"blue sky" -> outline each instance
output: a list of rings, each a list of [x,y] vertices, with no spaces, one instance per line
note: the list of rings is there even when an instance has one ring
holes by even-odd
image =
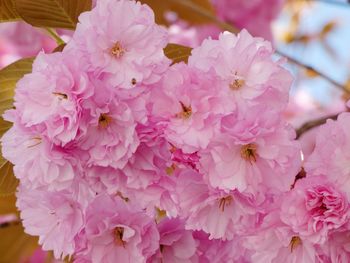
[[[328,38],[329,43],[336,52],[337,56],[336,59],[328,54],[320,43],[314,42],[306,46],[285,44],[277,41],[277,47],[285,53],[309,65],[331,77],[339,83],[345,83],[350,77],[350,5],[339,5],[319,2],[303,13],[300,28],[300,32],[313,32],[321,30],[323,25],[330,21],[337,21],[338,25],[335,31],[330,34]],[[323,106],[329,106],[333,101],[335,96],[341,95],[334,86],[320,78],[304,80],[296,83],[296,88],[300,88],[307,89]],[[279,27],[287,26],[288,22],[286,14],[281,14],[276,26]],[[296,67],[291,67],[296,75],[300,74]]]

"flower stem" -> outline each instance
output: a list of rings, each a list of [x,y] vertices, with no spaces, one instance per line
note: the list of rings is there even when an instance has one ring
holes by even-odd
[[[49,35],[56,41],[57,45],[60,45],[65,44],[65,43],[56,32],[54,29],[49,28],[45,28]]]

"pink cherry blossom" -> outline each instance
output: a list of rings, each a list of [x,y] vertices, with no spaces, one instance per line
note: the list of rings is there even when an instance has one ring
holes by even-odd
[[[25,76],[18,82],[14,99],[17,114],[21,123],[32,130],[45,136],[51,140],[56,144],[64,145],[82,135],[86,131],[86,126],[82,118],[83,111],[82,106],[83,101],[92,96],[94,92],[94,88],[90,82],[88,76],[80,72],[75,62],[58,52],[57,53],[49,54],[40,53],[33,64],[33,72]]]
[[[75,237],[83,226],[83,215],[79,205],[65,192],[49,192],[45,189],[37,190],[28,189],[21,185],[17,194],[17,206],[21,212],[20,214],[26,233],[33,235],[39,236],[39,244],[42,245],[43,250],[53,250],[54,254],[56,258],[63,258],[68,255],[72,255],[75,251],[74,239]]]
[[[316,143],[315,148],[311,155],[307,158],[304,166],[308,174],[315,175],[323,175],[336,185],[339,190],[345,193],[348,199],[350,198],[350,182],[349,178],[350,170],[348,163],[348,158],[350,155],[350,149],[348,128],[348,124],[350,120],[350,113],[344,113],[339,116],[337,121],[328,120],[326,124],[320,127],[316,136]]]
[[[228,191],[237,189],[241,192],[254,193],[258,192],[261,185],[281,191],[285,191],[289,189],[294,180],[295,175],[299,172],[301,162],[300,155],[300,148],[297,142],[292,140],[294,133],[289,127],[281,127],[273,133],[263,136],[257,136],[254,141],[244,144],[230,140],[224,137],[222,140],[212,141],[208,148],[200,153],[199,168],[210,185]]]
[[[84,137],[81,138],[77,143],[79,148],[87,152],[89,155],[87,162],[88,166],[94,165],[107,166],[111,166],[115,168],[123,168],[126,164],[128,160],[136,150],[139,144],[139,141],[136,132],[136,123],[134,120],[132,112],[126,103],[120,101],[111,99],[106,92],[106,96],[100,97],[95,97],[90,101],[85,103],[90,103],[89,108],[89,126]]]
[[[178,195],[178,199],[180,210],[180,215],[186,219],[186,228],[194,230],[202,230],[210,235],[208,239],[213,239],[232,240],[236,235],[245,234],[257,227],[259,215],[263,210],[258,207],[256,201],[253,196],[243,195],[235,191],[226,192],[211,188],[203,182],[201,176],[196,171],[186,170],[179,174],[176,191]]]
[[[153,106],[153,115],[165,118],[166,127],[164,132],[167,139],[172,144],[186,153],[192,153],[200,149],[205,149],[214,135],[215,127],[218,121],[217,115],[224,112],[224,105],[222,105],[220,100],[217,96],[218,80],[212,75],[208,74],[204,75],[202,72],[190,68],[184,64],[178,64],[169,69],[162,80],[162,89],[154,89],[153,95],[156,99]],[[234,108],[236,104],[232,103],[226,107]]]
[[[90,12],[83,13],[79,18],[80,22],[73,37],[74,41],[66,48],[68,50],[72,49],[74,53],[79,52],[85,68],[95,76],[106,81],[113,87],[117,86],[123,88],[134,88],[134,83],[140,83],[149,84],[159,80],[160,76],[166,69],[169,63],[168,59],[164,56],[163,49],[167,43],[167,33],[165,29],[155,24],[153,11],[148,6],[135,1],[121,0],[111,0],[109,1],[98,1],[96,7]]]
[[[293,190],[287,193],[283,199],[281,210],[281,217],[282,221],[291,226],[294,232],[303,239],[305,237],[311,242],[319,244],[325,243],[328,239],[328,235],[335,231],[343,231],[347,229],[345,225],[349,223],[350,216],[349,211],[349,204],[345,195],[337,190],[334,185],[333,185],[327,181],[326,177],[316,176],[307,176],[307,177],[297,181],[297,182]]]
[[[153,263],[162,262],[187,263],[198,262],[196,251],[197,243],[193,236],[192,231],[185,230],[184,225],[184,221],[177,219],[164,219],[158,224],[158,228],[160,235],[160,250],[147,262],[155,262]]]
[[[282,109],[286,107],[288,99],[288,94],[292,80],[290,73],[281,66],[281,61],[274,61],[272,58],[273,51],[270,43],[259,38],[252,37],[246,30],[242,30],[237,36],[228,32],[220,33],[219,40],[214,40],[210,39],[204,40],[201,46],[193,49],[188,62],[189,66],[197,68],[207,73],[213,70],[223,81],[221,89],[226,98],[226,104],[234,102],[248,106],[256,104],[256,100],[272,107],[276,110]]]
[[[228,241],[224,241],[217,239],[210,240],[209,235],[201,231],[194,231],[193,235],[198,243],[199,241],[199,246],[197,250],[197,254],[199,258],[199,263],[215,263],[228,262],[247,263],[251,262],[250,257],[250,252],[242,246],[242,240],[238,238]]]
[[[123,200],[118,196],[114,198],[106,195],[99,195],[91,203],[87,209],[84,229],[81,232],[77,238],[78,246],[76,256],[77,262],[120,262],[131,263],[146,262],[147,258],[154,254],[159,245],[159,235],[154,221],[143,212],[135,207],[131,207]]]
[[[69,188],[72,184],[74,177],[80,173],[79,166],[77,168],[75,158],[71,155],[70,150],[54,145],[46,138],[37,133],[34,133],[29,130],[15,124],[1,139],[3,156],[14,164],[14,173],[17,178],[21,180],[24,185],[29,188],[35,188],[43,186],[50,190],[61,190]]]
[[[261,228],[254,235],[250,235],[245,238],[244,245],[252,253],[250,262],[255,263],[267,263],[265,262],[276,263],[280,262],[293,263],[300,262],[311,263],[320,262],[316,259],[318,258],[318,248],[307,239],[301,239],[297,234],[293,232],[289,226],[283,224],[280,220],[278,215],[278,211],[275,211],[266,216]]]

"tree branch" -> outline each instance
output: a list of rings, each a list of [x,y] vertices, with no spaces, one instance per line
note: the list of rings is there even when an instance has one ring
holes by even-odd
[[[296,139],[299,139],[302,135],[308,131],[321,125],[325,124],[328,119],[336,120],[339,114],[340,114],[343,112],[339,113],[320,118],[304,123],[301,127],[296,130],[296,135],[297,133]]]
[[[10,222],[5,222],[0,224],[0,229],[5,228],[12,226],[15,226],[20,224],[22,222],[18,221],[8,221]]]

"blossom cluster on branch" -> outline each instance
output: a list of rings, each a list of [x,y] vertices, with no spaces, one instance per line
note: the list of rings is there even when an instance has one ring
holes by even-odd
[[[290,125],[282,117],[287,104],[292,77],[283,66],[284,60],[274,60],[271,44],[261,38],[253,37],[244,29],[238,35],[222,32],[217,40],[207,39],[193,51],[187,63],[172,64],[163,51],[169,37],[166,30],[155,23],[152,8],[138,2],[125,0],[100,0],[94,9],[81,15],[74,35],[63,51],[50,54],[40,53],[34,61],[32,73],[26,75],[17,83],[13,109],[7,111],[3,117],[14,125],[1,139],[3,156],[14,164],[15,175],[20,181],[17,194],[17,203],[26,232],[38,237],[43,249],[53,251],[56,258],[72,257],[77,263],[90,262],[175,262],[345,262],[350,257],[349,244],[349,169],[347,163],[349,152],[347,126],[350,116],[346,113],[340,116],[338,121],[330,121],[319,131],[315,149],[305,162],[306,177],[295,181],[302,167],[301,148]]]

